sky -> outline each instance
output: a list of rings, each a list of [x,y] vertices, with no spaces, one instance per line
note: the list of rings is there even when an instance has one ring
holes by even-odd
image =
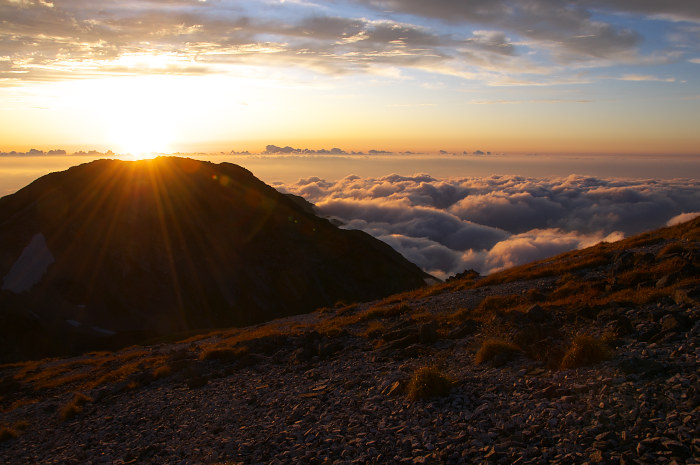
[[[0,0],[0,152],[57,149],[127,152],[260,151],[267,145],[362,150],[526,153],[693,154],[700,152],[700,3],[696,0],[532,0],[520,1],[486,0],[462,1],[438,0],[257,0],[235,1],[211,0]]]

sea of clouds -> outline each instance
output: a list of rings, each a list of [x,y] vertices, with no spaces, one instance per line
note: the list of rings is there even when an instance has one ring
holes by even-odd
[[[302,179],[295,183],[275,185],[280,191],[300,195],[316,205],[321,215],[341,220],[345,228],[362,230],[384,241],[429,273],[442,279],[466,269],[474,269],[483,274],[605,241],[613,241],[648,230],[700,216],[700,190],[695,180],[649,180],[605,179],[572,175],[564,178],[530,178],[515,176],[439,179],[423,174],[404,176],[394,174],[378,178],[351,176],[332,182],[315,177]]]

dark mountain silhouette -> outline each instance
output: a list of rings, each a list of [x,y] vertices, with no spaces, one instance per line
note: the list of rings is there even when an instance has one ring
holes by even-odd
[[[135,162],[100,160],[42,177],[16,193],[0,199],[0,263],[3,352],[10,358],[80,350],[94,346],[97,340],[119,346],[151,336],[197,329],[251,324],[331,305],[338,301],[364,301],[423,286],[428,276],[385,244],[362,232],[338,229],[329,222],[314,215],[309,203],[279,193],[239,166],[227,163],[216,164],[183,158],[169,157]]]

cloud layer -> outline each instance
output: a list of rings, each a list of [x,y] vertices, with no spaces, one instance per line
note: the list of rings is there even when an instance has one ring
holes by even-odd
[[[386,242],[428,272],[443,278],[470,268],[486,273],[591,245],[604,240],[611,241],[693,217],[700,202],[700,193],[694,180],[628,180],[570,176],[566,178],[529,178],[514,176],[495,176],[484,178],[438,179],[423,174],[411,176],[392,175],[379,178],[346,177],[334,183],[315,177],[299,180],[296,184],[276,185],[279,190],[300,195],[316,205],[321,214],[341,220],[346,228],[361,229]]]
[[[392,68],[409,68],[469,78],[483,78],[495,83],[513,83],[513,75],[547,75],[567,83],[580,78],[565,72],[615,64],[644,64],[668,62],[699,51],[686,45],[697,38],[692,27],[700,23],[700,10],[696,1],[641,2],[620,0],[616,1],[531,0],[527,2],[500,0],[457,2],[449,0],[360,0],[317,3],[259,0],[244,2],[208,2],[201,0],[140,1],[133,2],[69,0],[54,2],[47,0],[0,0],[0,78],[15,80],[65,79],[106,74],[176,73],[181,74],[203,74],[221,72],[222,68],[234,65],[292,66],[328,74],[381,73]],[[633,17],[673,24],[673,40],[643,49],[644,33],[620,18]]]

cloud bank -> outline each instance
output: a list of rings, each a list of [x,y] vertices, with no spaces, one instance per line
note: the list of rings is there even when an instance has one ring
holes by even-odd
[[[700,193],[694,180],[650,180],[604,179],[571,175],[565,178],[528,178],[516,176],[495,176],[483,178],[438,179],[425,174],[403,177],[395,174],[379,178],[363,178],[352,175],[332,183],[316,177],[302,179],[293,184],[276,184],[279,190],[302,196],[316,205],[321,214],[340,220],[346,228],[363,230],[384,241],[431,274],[443,278],[470,268],[484,274],[604,241],[613,241],[648,230],[690,219],[700,213],[693,213],[700,204]]]

